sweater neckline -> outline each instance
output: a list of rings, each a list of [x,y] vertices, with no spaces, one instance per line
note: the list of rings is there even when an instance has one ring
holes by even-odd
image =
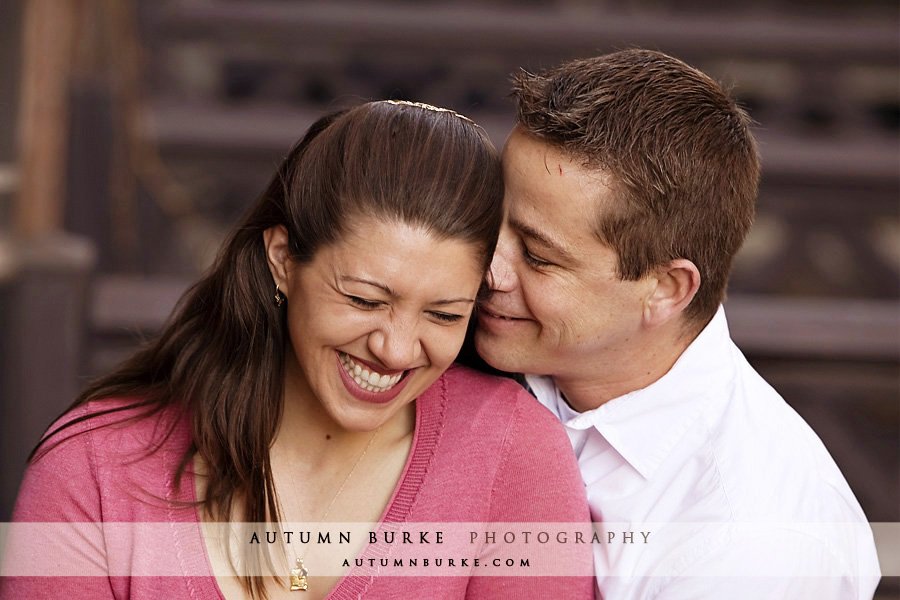
[[[397,485],[378,522],[378,540],[384,540],[383,531],[394,525],[406,522],[430,467],[443,430],[446,398],[446,372],[416,400],[416,419],[411,448]],[[323,600],[351,600],[360,597],[371,584],[380,567],[367,565],[365,563],[380,564],[378,560],[372,561],[367,560],[384,558],[391,548],[383,542],[365,545],[356,559],[363,559],[363,566],[356,566],[356,561]],[[205,563],[206,578],[215,589],[215,599],[225,600],[216,580],[202,533],[199,506],[195,506],[191,512],[191,518],[197,525],[196,533]],[[197,502],[192,460],[181,485],[188,485],[191,502]],[[185,574],[196,573],[197,564],[179,552],[181,565]],[[174,456],[165,457],[173,473],[178,461]],[[187,582],[191,589],[203,588],[202,582]],[[172,523],[180,521],[170,507],[169,519]],[[176,546],[181,545],[176,538]]]

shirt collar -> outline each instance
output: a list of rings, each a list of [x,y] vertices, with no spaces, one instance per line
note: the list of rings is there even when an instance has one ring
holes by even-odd
[[[674,446],[709,405],[722,394],[717,393],[734,378],[733,354],[736,350],[731,343],[724,311],[721,305],[716,314],[665,375],[647,387],[610,400],[598,408],[578,414],[569,407],[549,377],[526,376],[529,386],[545,405],[555,405],[556,412],[568,428],[579,430],[596,428],[616,451],[645,478],[650,478]]]

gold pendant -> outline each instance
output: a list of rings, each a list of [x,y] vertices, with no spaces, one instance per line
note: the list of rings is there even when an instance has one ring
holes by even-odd
[[[290,571],[290,591],[306,591],[308,588],[308,584],[307,579],[308,571],[300,558],[296,559],[297,566]]]

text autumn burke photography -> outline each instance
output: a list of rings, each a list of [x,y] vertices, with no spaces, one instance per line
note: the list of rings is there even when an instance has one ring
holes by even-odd
[[[383,530],[376,528],[367,530],[339,529],[306,530],[294,529],[253,531],[248,539],[251,546],[260,548],[278,545],[297,548],[298,553],[305,553],[308,546],[332,546],[339,555],[331,555],[341,567],[410,568],[441,569],[440,573],[452,574],[454,569],[485,568],[496,574],[496,568],[506,569],[506,574],[523,574],[537,570],[551,574],[561,568],[557,563],[567,555],[566,549],[574,549],[576,545],[593,544],[612,544],[645,545],[651,543],[651,532],[636,530],[603,531],[585,527],[561,528],[556,525],[545,527],[526,527],[515,529],[468,529],[462,523],[439,529]],[[357,551],[364,546],[380,547],[376,558]]]
[[[651,531],[566,531],[520,530],[518,531],[467,531],[468,544],[473,545],[482,544],[486,545],[499,544],[591,544],[649,544]],[[290,531],[266,530],[262,532],[253,531],[249,540],[250,544],[278,543],[307,545],[312,543],[317,545],[350,544],[356,533],[349,531]],[[368,544],[400,544],[443,545],[445,541],[445,531],[367,531]]]

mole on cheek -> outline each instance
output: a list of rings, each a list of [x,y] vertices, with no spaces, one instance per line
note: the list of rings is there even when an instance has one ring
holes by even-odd
[[[560,177],[561,176],[563,175],[563,171],[561,165],[558,165]]]

